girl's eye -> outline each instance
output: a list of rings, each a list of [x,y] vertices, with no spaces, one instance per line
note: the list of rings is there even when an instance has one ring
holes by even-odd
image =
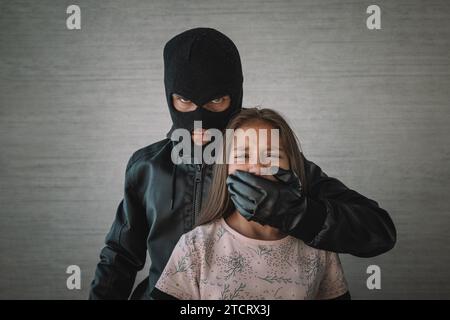
[[[213,103],[216,104],[222,103],[224,99],[223,98],[223,97],[219,98],[216,99],[210,101]]]
[[[276,158],[281,159],[284,157],[282,155],[278,154],[269,154],[268,157],[271,158]]]

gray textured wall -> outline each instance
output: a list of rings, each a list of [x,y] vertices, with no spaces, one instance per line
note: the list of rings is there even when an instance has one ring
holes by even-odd
[[[317,1],[239,1],[8,1],[0,0],[0,298],[65,299],[86,299],[104,236],[109,228],[122,195],[124,170],[128,158],[134,150],[162,138],[169,127],[170,120],[164,98],[162,59],[162,46],[174,34],[195,26],[215,27],[230,36],[240,49],[245,73],[244,106],[260,104],[277,109],[287,116],[302,141],[305,154],[330,175],[337,177],[350,187],[376,200],[391,213],[398,229],[398,245],[390,253],[371,259],[341,257],[354,298],[450,298],[449,240],[450,210],[449,186],[450,182],[450,2],[444,0],[412,1]],[[82,31],[68,31],[65,26],[66,6],[79,3],[82,11]],[[382,31],[368,31],[365,24],[366,7],[376,3],[382,8]],[[67,291],[65,268],[73,263],[82,268],[82,290]],[[378,264],[382,271],[382,290],[370,291],[365,286],[366,266]]]

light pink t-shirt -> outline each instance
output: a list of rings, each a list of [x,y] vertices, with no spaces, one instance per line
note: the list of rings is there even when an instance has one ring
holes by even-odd
[[[215,299],[219,300],[242,299],[331,299],[344,294],[347,290],[347,285],[338,255],[331,252],[315,249],[306,245],[300,240],[290,236],[275,241],[257,240],[246,237],[234,230],[221,218],[208,224],[197,227],[180,238],[156,286],[159,290],[179,299]]]

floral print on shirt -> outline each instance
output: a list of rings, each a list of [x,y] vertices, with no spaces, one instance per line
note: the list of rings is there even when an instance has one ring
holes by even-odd
[[[344,294],[347,290],[347,285],[338,254],[312,248],[306,245],[300,240],[290,236],[274,241],[257,240],[245,237],[227,225],[224,219],[218,219],[208,224],[200,226],[183,235],[178,242],[161,276],[156,285],[158,289],[179,299],[216,299],[220,300],[253,299],[257,300],[272,299],[330,299]]]

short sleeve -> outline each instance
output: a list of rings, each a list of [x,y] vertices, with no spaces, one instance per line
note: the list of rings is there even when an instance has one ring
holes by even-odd
[[[331,299],[336,298],[345,294],[348,290],[348,286],[346,281],[344,275],[343,269],[339,258],[337,254],[333,252],[327,252],[326,257],[326,268],[323,277],[321,281],[316,299]]]
[[[199,274],[200,266],[199,253],[195,248],[194,242],[195,235],[188,233],[182,236],[175,247],[164,270],[155,286],[157,289],[178,299],[185,300],[196,300],[200,299],[199,288]]]

